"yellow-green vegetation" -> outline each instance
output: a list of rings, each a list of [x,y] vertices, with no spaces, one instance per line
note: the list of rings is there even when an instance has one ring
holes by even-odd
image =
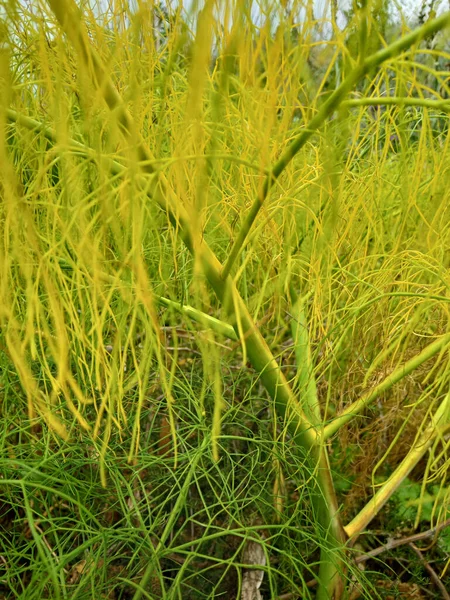
[[[450,424],[449,359],[450,254],[449,13],[421,15],[415,24],[392,16],[387,0],[357,1],[345,14],[334,0],[320,17],[314,2],[206,2],[189,10],[151,2],[97,4],[50,0],[36,3],[1,2],[0,26],[0,338],[2,422],[0,469],[2,520],[0,592],[7,598],[241,598],[246,542],[258,542],[266,557],[260,594],[264,598],[375,598],[393,589],[378,582],[387,569],[374,562],[371,577],[356,566],[373,542],[371,523],[384,528],[385,536],[400,535],[403,481],[416,485],[410,529],[421,527],[425,503],[428,527],[438,534],[449,516],[447,479]],[[423,560],[439,593],[445,593],[450,548],[446,543],[436,549],[432,568],[417,547],[409,560]],[[397,515],[386,527],[385,514]]]

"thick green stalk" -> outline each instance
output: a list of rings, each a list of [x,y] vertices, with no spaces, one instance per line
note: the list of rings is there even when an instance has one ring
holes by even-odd
[[[51,128],[30,117],[22,114],[12,109],[6,109],[6,115],[7,119],[12,122],[17,123],[32,131],[36,131],[42,133],[47,139],[53,143],[57,143],[57,136],[55,131]],[[67,143],[80,151],[87,154],[93,151],[83,144],[70,138]]]
[[[382,393],[386,391],[421,365],[444,349],[450,342],[450,333],[444,335],[429,345],[416,356],[411,359],[392,373],[382,382],[355,402],[349,406],[324,429],[323,436],[324,440],[328,439],[344,425],[372,404]]]
[[[424,38],[437,32],[450,24],[450,13],[446,13],[438,18],[430,21],[414,31],[391,44],[384,49],[370,56],[356,66],[342,83],[332,94],[302,131],[291,143],[271,170],[265,180],[261,191],[258,195],[248,213],[233,245],[223,270],[224,278],[231,272],[233,265],[245,243],[247,236],[272,186],[294,157],[306,143],[309,139],[326,120],[340,105],[356,83],[372,70],[387,60],[399,54]]]
[[[345,536],[340,521],[337,504],[326,447],[319,442],[314,449],[316,456],[315,460],[321,473],[318,479],[319,484],[313,492],[313,501],[321,524],[329,521],[330,527],[324,534],[323,544],[321,551],[319,573],[318,577],[320,584],[317,597],[326,599],[330,597],[334,588],[342,587],[343,561],[338,562],[341,551],[345,542]],[[311,351],[305,305],[306,301],[310,294],[303,297],[299,297],[294,301],[291,311],[291,326],[295,352],[297,372],[296,381],[298,392],[308,418],[318,431],[322,426],[322,418],[318,396]],[[327,495],[323,496],[322,486],[328,489]],[[296,296],[291,290],[291,298]]]
[[[235,341],[240,340],[235,330],[230,324],[220,320],[189,305],[182,304],[162,296],[154,295],[153,297],[154,301],[168,308],[171,308],[193,320],[203,325],[219,335],[226,337]],[[105,273],[101,273],[100,277],[106,281],[113,283],[116,283],[116,278]],[[129,298],[131,299],[132,295],[130,290]]]
[[[311,352],[305,306],[305,298],[299,297],[292,308],[291,328],[293,337],[297,371],[295,384],[297,385],[304,409],[308,417],[317,427],[322,424],[322,420],[312,359]]]
[[[239,339],[234,329],[231,325],[194,308],[188,305],[183,305],[179,303],[163,297],[155,296],[155,301],[169,308],[171,308],[185,315],[191,319],[207,327],[220,335],[236,341]]]
[[[155,173],[162,169],[162,165],[167,165],[182,160],[203,160],[207,158],[221,159],[234,162],[248,167],[256,171],[261,172],[261,167],[256,164],[239,157],[236,157],[230,154],[205,154],[200,156],[194,155],[179,157],[162,158],[160,159],[155,158],[149,161],[142,161],[142,167],[148,167],[149,165],[153,168]],[[6,109],[6,116],[7,120],[25,127],[30,130],[42,133],[51,143],[58,143],[58,137],[55,130],[32,118],[22,114],[13,109]],[[98,160],[98,152],[78,141],[72,138],[66,138],[66,145],[67,149],[77,152],[94,160]],[[124,173],[127,167],[121,163],[109,157],[102,157],[110,162],[110,169],[112,173],[116,175]],[[264,170],[265,174],[268,171]]]

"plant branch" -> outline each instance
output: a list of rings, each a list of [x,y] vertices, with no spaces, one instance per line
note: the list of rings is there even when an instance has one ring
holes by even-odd
[[[175,301],[159,296],[155,296],[155,300],[160,304],[173,309],[187,316],[191,319],[209,328],[213,331],[230,339],[235,341],[239,339],[234,329],[231,325],[203,312],[198,310],[191,306],[187,305],[183,305]]]
[[[437,574],[425,558],[419,548],[416,547],[414,543],[409,543],[410,546],[417,555],[419,559],[423,565],[430,575],[432,581],[433,581],[440,591],[444,600],[450,600],[450,596],[447,591],[445,587]]]
[[[417,542],[431,537],[435,537],[440,531],[450,526],[450,518],[426,531],[402,538],[389,540],[387,543],[361,555],[355,558],[355,562],[358,564],[365,562],[381,554],[394,549],[400,546]]]
[[[395,492],[403,481],[422,458],[425,454],[438,435],[442,435],[450,426],[448,423],[448,412],[450,405],[450,391],[441,403],[432,419],[432,422],[420,436],[418,440],[414,442],[411,449],[400,464],[379,490],[359,513],[344,529],[353,544],[358,535],[362,532]]]
[[[326,427],[323,432],[323,438],[326,440],[337,432],[340,428],[367,408],[384,392],[388,390],[394,385],[436,354],[444,350],[450,342],[450,333],[444,335],[429,345],[416,356],[411,359],[392,373],[382,382],[348,407]]]
[[[294,157],[317,130],[338,107],[357,81],[361,79],[372,70],[387,60],[399,54],[424,38],[450,25],[450,12],[430,21],[419,28],[388,46],[384,49],[373,54],[357,65],[354,69],[342,83],[325,102],[303,131],[295,138],[272,168],[264,181],[261,191],[257,196],[245,219],[232,247],[222,273],[224,278],[229,275],[240,252],[244,245],[249,232],[272,186]]]

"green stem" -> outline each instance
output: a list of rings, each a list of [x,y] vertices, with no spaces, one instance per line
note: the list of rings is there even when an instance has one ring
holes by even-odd
[[[187,316],[193,320],[211,329],[220,335],[236,341],[239,339],[233,327],[229,324],[196,309],[188,305],[183,305],[175,301],[159,296],[155,296],[155,300],[159,303],[167,307],[172,308],[181,313]]]
[[[325,445],[319,445],[314,448],[312,466],[317,465],[315,473],[316,482],[311,486],[313,501],[316,511],[316,518],[322,529],[321,536],[320,563],[318,577],[318,587],[316,595],[317,600],[329,600],[335,597],[339,597],[343,590],[344,585],[343,578],[345,570],[344,555],[344,547],[347,537],[342,525],[330,467],[328,453]]]
[[[18,124],[32,131],[35,131],[41,133],[51,142],[55,144],[59,141],[56,132],[51,128],[36,120],[22,114],[12,109],[7,109],[6,114],[8,121]],[[65,140],[68,147],[94,160],[98,160],[98,153],[94,152],[93,149],[80,142],[71,138]],[[111,158],[107,158],[110,170],[113,175],[124,175],[128,169],[119,162]]]
[[[295,353],[297,371],[295,384],[298,385],[299,395],[302,399],[302,403],[308,417],[316,426],[320,425],[322,420],[312,359],[305,307],[305,297],[299,297],[292,308],[292,316],[291,327]]]
[[[345,542],[345,536],[340,520],[337,501],[326,448],[323,444],[317,444],[314,449],[314,461],[317,465],[317,483],[314,487],[312,496],[319,523],[328,525],[327,531],[322,532],[323,544],[320,551],[319,584],[317,595],[318,599],[327,599],[331,597],[334,589],[342,586],[343,564],[341,553]],[[299,395],[308,418],[318,429],[322,424],[322,418],[318,396],[310,345],[305,303],[311,292],[303,297],[299,297],[293,302],[291,326],[294,343],[297,370],[296,379]],[[295,293],[291,292],[291,297],[295,298]]]

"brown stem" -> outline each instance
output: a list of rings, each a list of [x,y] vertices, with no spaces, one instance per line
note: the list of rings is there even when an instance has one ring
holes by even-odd
[[[385,544],[368,552],[363,555],[357,557],[355,560],[356,564],[362,563],[383,553],[403,545],[410,544],[435,536],[442,530],[449,526],[450,526],[450,518],[440,524],[424,532],[419,533],[403,538],[395,540],[391,540]]]
[[[413,543],[409,543],[410,546],[414,551],[423,565],[429,573],[432,580],[441,592],[443,600],[450,600],[450,596],[446,590],[442,582],[437,574],[425,558],[419,548],[417,548]]]

